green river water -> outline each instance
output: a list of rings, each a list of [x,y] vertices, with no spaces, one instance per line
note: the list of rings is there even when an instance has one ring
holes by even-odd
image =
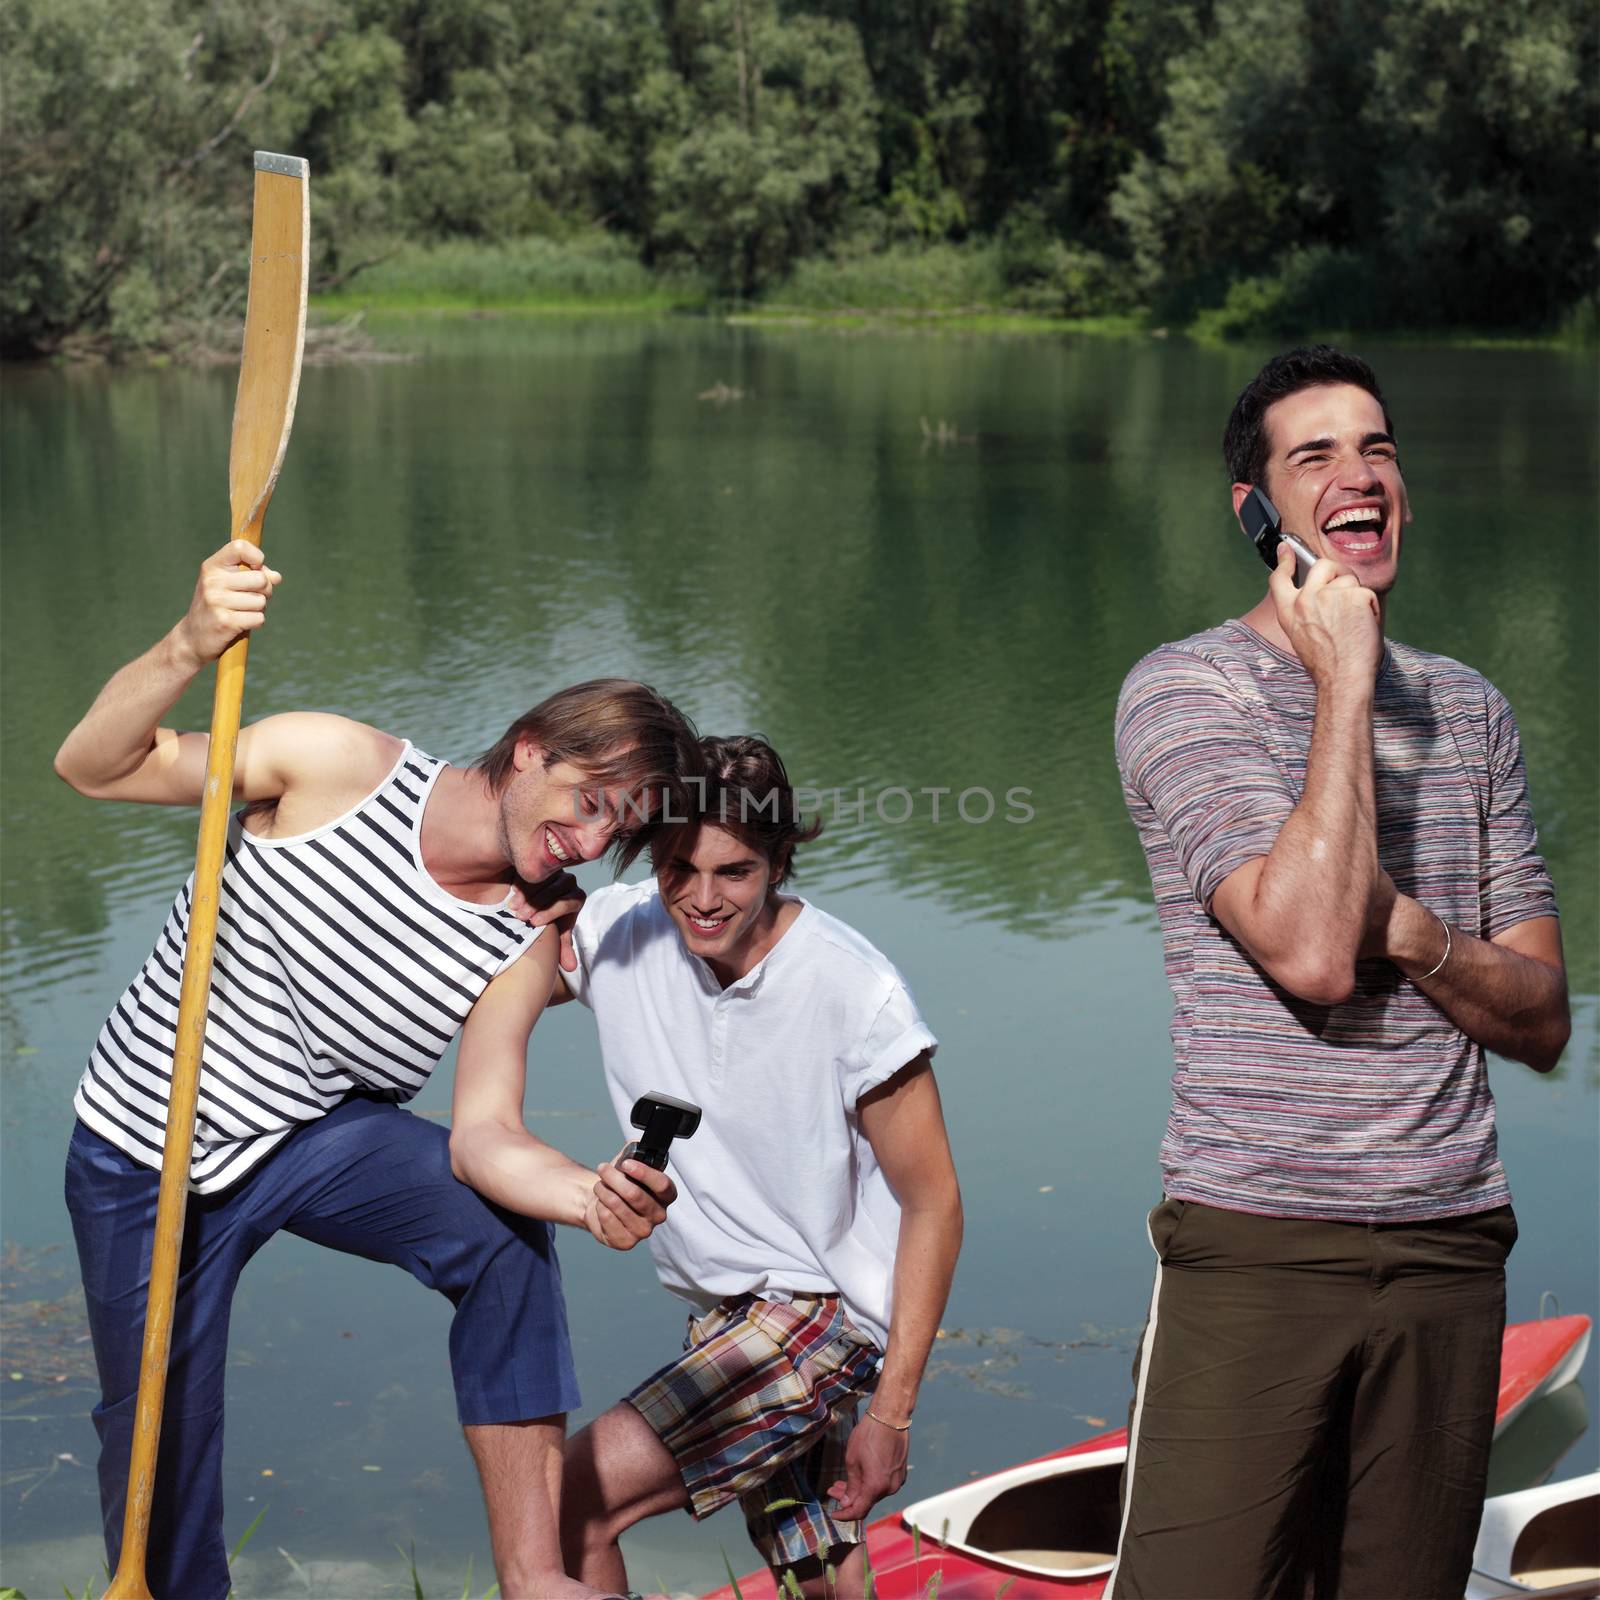
[[[383,335],[414,360],[310,369],[266,541],[286,580],[251,658],[246,716],[311,706],[366,719],[464,760],[555,685],[607,672],[643,677],[674,697],[706,732],[765,732],[833,825],[801,858],[798,890],[861,929],[905,971],[942,1043],[937,1065],[967,1203],[967,1244],[919,1413],[907,1499],[1047,1450],[1119,1420],[1152,1269],[1143,1229],[1167,1104],[1169,1002],[1144,862],[1121,801],[1109,733],[1119,680],[1145,650],[1249,607],[1264,575],[1230,521],[1216,443],[1230,400],[1267,352],[1150,341],[842,336],[689,322],[499,319],[392,324]],[[177,617],[199,559],[223,539],[233,371],[9,371],[3,397],[3,924],[4,1580],[36,1596],[100,1579],[89,1357],[60,1182],[73,1085],[103,1015],[146,951],[193,856],[194,817],[85,801],[53,779],[49,756],[105,677]],[[1509,1269],[1512,1316],[1534,1316],[1547,1289],[1569,1310],[1598,1311],[1597,855],[1597,401],[1590,356],[1392,346],[1378,351],[1416,516],[1389,622],[1396,638],[1466,659],[1500,684],[1519,716],[1543,844],[1561,897],[1576,1017],[1573,1044],[1548,1078],[1501,1061],[1492,1068],[1522,1237]],[[246,1273],[234,1314],[228,1426],[229,1534],[267,1512],[235,1575],[240,1596],[410,1594],[409,1543],[430,1596],[490,1582],[479,1492],[455,1423],[445,1352],[448,1307],[400,1274],[280,1237]],[[619,1258],[567,1235],[562,1262],[588,1416],[672,1355],[683,1319],[641,1253]],[[535,1131],[590,1162],[616,1149],[589,1016],[569,1006],[542,1021],[531,1046],[528,1118]],[[735,1511],[697,1528],[680,1515],[644,1526],[628,1543],[635,1584],[696,1591],[755,1564]],[[1571,1395],[1496,1460],[1501,1487],[1596,1465],[1580,1398]],[[832,802],[894,788],[911,793],[857,819]],[[967,821],[954,807],[966,789],[997,796],[992,819]],[[415,1105],[439,1116],[448,1107],[449,1061]],[[203,726],[209,688],[184,701],[178,719]]]

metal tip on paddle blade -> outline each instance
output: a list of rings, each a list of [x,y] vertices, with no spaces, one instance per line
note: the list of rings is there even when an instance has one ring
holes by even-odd
[[[279,174],[301,179],[309,179],[309,162],[305,158],[262,151],[255,151],[254,156],[254,163],[256,170]]]

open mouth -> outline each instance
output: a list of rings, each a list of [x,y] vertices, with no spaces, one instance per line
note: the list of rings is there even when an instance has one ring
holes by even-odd
[[[570,852],[564,848],[552,829],[547,825],[545,829],[545,844],[548,854],[554,859],[564,865],[570,864],[573,858]]]
[[[692,913],[685,913],[685,918],[688,924],[693,930],[706,936],[713,936],[721,931],[732,919],[732,913],[714,918],[704,918]]]
[[[1383,545],[1385,519],[1382,507],[1370,505],[1344,508],[1329,518],[1322,528],[1324,540],[1339,552],[1356,555],[1377,551]]]

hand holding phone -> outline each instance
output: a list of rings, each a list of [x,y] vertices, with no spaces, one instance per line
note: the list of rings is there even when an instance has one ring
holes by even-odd
[[[641,1130],[641,1138],[627,1145],[619,1159],[633,1159],[663,1172],[668,1164],[668,1150],[674,1137],[687,1138],[695,1132],[701,1119],[701,1110],[697,1105],[657,1092],[651,1092],[639,1097],[631,1111],[631,1125]]]
[[[1295,586],[1301,587],[1316,559],[1297,537],[1282,531],[1280,514],[1259,486],[1253,486],[1240,505],[1238,515],[1241,525],[1268,569],[1276,569],[1280,544],[1287,543],[1296,556]]]
[[[631,1250],[667,1220],[668,1209],[676,1198],[676,1187],[664,1171],[648,1166],[634,1168],[632,1174],[621,1171],[621,1163],[629,1154],[625,1150],[616,1163],[601,1163],[585,1209],[584,1224],[600,1244],[619,1251]]]

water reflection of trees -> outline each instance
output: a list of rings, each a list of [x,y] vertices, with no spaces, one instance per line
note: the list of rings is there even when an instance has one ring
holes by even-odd
[[[435,327],[417,364],[311,372],[268,540],[290,579],[251,667],[250,714],[310,703],[389,723],[446,754],[469,754],[554,683],[601,670],[639,673],[676,696],[706,728],[760,727],[782,747],[797,778],[830,788],[1030,788],[1037,815],[1027,825],[912,822],[837,826],[813,851],[814,881],[883,881],[1035,935],[1061,929],[1108,899],[1147,896],[1144,864],[1123,811],[1110,749],[1110,712],[1123,671],[1142,651],[1246,606],[1259,579],[1242,540],[1230,535],[1215,442],[1226,406],[1261,354],[1152,344],[823,338],[674,324],[525,324],[506,319]],[[54,790],[48,753],[112,664],[146,644],[220,531],[229,378],[172,374],[27,384],[7,408],[7,675],[6,776],[8,945],[92,932],[122,875],[174,860],[164,832]],[[1565,893],[1568,939],[1579,987],[1595,990],[1595,679],[1592,404],[1574,363],[1547,354],[1393,351],[1384,362],[1418,515],[1393,625],[1402,638],[1467,658],[1501,682],[1522,717],[1545,842]],[[925,450],[921,416],[955,419],[976,441]],[[751,396],[724,408],[694,398],[720,381]]]

